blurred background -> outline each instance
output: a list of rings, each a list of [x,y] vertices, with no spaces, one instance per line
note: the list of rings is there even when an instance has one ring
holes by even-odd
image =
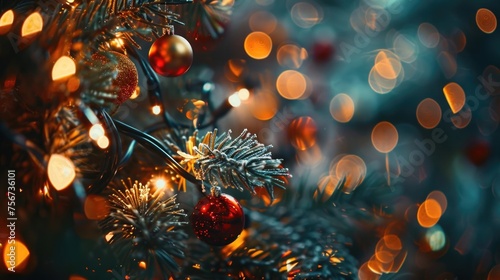
[[[192,119],[187,112],[204,109],[185,102],[187,95],[194,100],[202,99],[195,85],[209,87],[214,108],[228,97],[233,109],[216,124],[221,130],[230,129],[237,133],[245,128],[258,135],[260,142],[273,145],[273,155],[284,160],[284,165],[292,169],[291,187],[303,184],[334,192],[332,187],[343,175],[347,180],[347,190],[356,188],[368,174],[377,174],[384,177],[388,188],[398,192],[391,219],[400,221],[386,227],[403,227],[400,237],[407,251],[406,261],[393,279],[423,278],[432,279],[500,279],[500,269],[500,173],[498,124],[500,120],[500,80],[497,21],[499,3],[495,1],[444,1],[365,0],[361,1],[252,0],[248,1],[217,1],[221,5],[233,5],[233,11],[228,24],[214,37],[186,32],[182,27],[176,27],[176,33],[187,37],[195,50],[193,67],[181,78],[161,80],[171,101],[166,105],[179,121],[189,123]],[[367,269],[377,271],[369,262],[378,251],[374,244],[358,240],[360,273]],[[125,120],[135,101],[123,105],[119,112]]]

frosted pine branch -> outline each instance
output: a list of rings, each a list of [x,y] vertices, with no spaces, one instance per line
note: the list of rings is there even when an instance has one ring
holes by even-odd
[[[274,199],[274,187],[284,188],[285,181],[279,176],[290,176],[288,169],[281,166],[282,159],[273,159],[269,149],[273,146],[266,146],[256,141],[257,135],[249,133],[245,129],[239,136],[233,139],[231,138],[230,131],[217,137],[217,130],[207,133],[201,142],[197,137],[190,137],[186,145],[188,153],[177,151],[178,154],[183,157],[181,164],[186,164],[192,166],[195,176],[200,180],[207,180],[213,186],[221,185],[225,187],[233,187],[241,191],[245,189],[255,195],[255,188],[260,187],[265,187],[271,199]]]

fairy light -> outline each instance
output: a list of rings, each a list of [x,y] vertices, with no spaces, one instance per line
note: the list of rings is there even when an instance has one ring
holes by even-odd
[[[64,156],[59,154],[53,154],[50,158],[48,164],[47,171],[49,180],[55,189],[59,191],[64,189],[68,187],[72,183],[76,176],[75,167],[72,161]]]
[[[245,101],[249,99],[250,95],[250,94],[249,90],[245,88],[241,88],[237,93],[238,93],[238,96],[241,101]]]
[[[39,12],[34,12],[26,18],[22,26],[21,32],[21,36],[24,37],[35,34],[41,31],[43,27],[43,19]]]
[[[67,56],[62,56],[57,60],[52,69],[52,77],[53,81],[55,81],[63,79],[73,75],[76,73],[76,66],[74,60]]]
[[[154,181],[154,186],[155,186],[157,190],[164,189],[167,185],[167,183],[165,179],[163,178],[159,178]]]
[[[8,32],[10,29],[14,20],[14,12],[11,10],[9,10],[2,14],[2,15],[0,18],[0,34],[4,34]]]
[[[135,99],[140,96],[140,88],[138,85],[132,94],[129,99],[131,100]]]
[[[102,136],[97,139],[97,145],[102,149],[106,149],[109,145],[109,141],[108,137],[104,136]]]
[[[159,115],[161,112],[161,107],[158,105],[156,105],[152,107],[152,113],[155,115]]]
[[[26,266],[28,259],[30,255],[30,251],[24,243],[17,239],[16,239],[14,244],[9,245],[4,247],[3,252],[4,259],[4,263],[7,268],[15,268],[16,272],[20,271]]]
[[[110,232],[105,235],[105,240],[108,242],[111,240],[114,235],[113,232]]]
[[[97,140],[103,136],[104,136],[105,132],[103,127],[102,124],[95,124],[90,128],[89,132],[89,136],[91,139],[96,141]]]
[[[239,107],[241,104],[241,100],[238,95],[238,92],[235,93],[230,96],[229,96],[228,100],[229,104],[233,107]]]

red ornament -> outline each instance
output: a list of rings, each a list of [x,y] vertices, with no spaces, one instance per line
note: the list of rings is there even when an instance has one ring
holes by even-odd
[[[184,38],[177,35],[169,35],[167,34],[157,39],[150,48],[149,55],[149,62],[153,69],[160,75],[168,77],[176,77],[181,75],[188,71],[191,66],[193,59],[193,53],[190,43]]]
[[[323,41],[321,41],[313,44],[312,49],[312,56],[315,62],[320,63],[322,63],[329,62],[333,56],[335,51],[335,49],[332,43]]]
[[[242,208],[238,202],[233,197],[226,194],[216,193],[221,192],[217,190],[210,195],[201,199],[195,207],[190,219],[194,232],[199,239],[213,246],[224,246],[234,241],[244,228],[244,213]]]
[[[117,75],[112,83],[113,87],[120,89],[116,92],[117,98],[113,102],[114,104],[119,105],[128,100],[135,90],[138,84],[138,73],[135,64],[125,55],[115,51],[111,51],[108,56],[101,53],[96,53],[92,55],[92,60],[91,64],[101,72],[105,72],[117,70]],[[108,57],[112,57],[111,61]]]
[[[485,164],[488,160],[490,158],[491,152],[491,146],[489,142],[485,140],[477,139],[479,140],[475,140],[471,143],[469,143],[466,149],[466,155],[470,162],[477,166],[481,166]]]

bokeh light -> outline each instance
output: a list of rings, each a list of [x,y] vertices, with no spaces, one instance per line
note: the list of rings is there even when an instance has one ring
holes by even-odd
[[[306,2],[300,2],[293,5],[290,13],[293,21],[297,26],[304,28],[310,28],[319,23],[322,19],[321,11],[310,3]]]
[[[264,11],[259,11],[257,12],[252,14],[249,19],[249,26],[252,31],[259,31],[263,32],[267,34],[271,34],[276,28],[277,24],[277,20],[275,16],[272,14],[268,12]]]
[[[84,204],[84,212],[86,217],[91,220],[100,220],[104,218],[108,215],[110,210],[107,199],[103,196],[90,194],[86,198]]]
[[[394,52],[387,50],[381,50],[376,54],[374,65],[369,73],[368,82],[371,88],[376,92],[381,94],[385,94],[391,91],[400,84],[404,77],[404,71],[402,65],[398,56]]]
[[[161,112],[161,107],[158,105],[154,105],[152,108],[152,113],[155,115],[159,115]]]
[[[109,138],[106,136],[102,136],[97,139],[97,146],[98,144],[99,148],[104,149],[108,148],[108,147],[110,143]]]
[[[464,50],[467,43],[467,39],[466,36],[462,30],[458,29],[456,29],[453,33],[451,39],[456,49],[455,49],[458,54]]]
[[[76,72],[76,67],[75,63],[73,59],[67,56],[62,56],[57,60],[52,69],[52,79],[55,81],[63,79],[75,74]]]
[[[436,127],[439,123],[441,119],[442,115],[441,109],[439,105],[436,101],[431,98],[426,98],[420,102],[417,108],[416,112],[417,120],[421,126],[427,129],[431,129]]]
[[[237,91],[238,98],[242,101],[245,101],[249,99],[250,95],[250,91],[249,90],[245,88],[242,88]]]
[[[471,109],[467,106],[466,105],[463,109],[456,114],[451,116],[451,120],[453,125],[457,128],[462,129],[468,126],[472,119],[472,113]]]
[[[494,32],[496,30],[497,24],[497,20],[495,14],[491,11],[485,8],[482,8],[477,11],[476,16],[476,23],[479,29],[485,33],[489,34]]]
[[[398,56],[400,60],[407,63],[411,63],[415,61],[417,57],[418,52],[418,48],[416,44],[414,43],[407,37],[401,34],[400,34],[398,35],[397,35],[393,42],[393,47],[394,53]]]
[[[427,243],[429,247],[432,251],[439,251],[444,248],[444,247],[446,243],[446,237],[442,229],[439,225],[436,225],[428,230],[425,235],[425,238]]]
[[[286,70],[279,75],[276,82],[276,87],[278,91],[281,96],[287,99],[293,100],[301,98],[305,94],[307,87],[307,83],[306,79],[303,74],[297,71],[293,70]]]
[[[314,198],[316,199],[320,198],[323,202],[327,200],[331,197],[335,190],[339,181],[336,177],[332,176],[322,176],[318,182],[317,187],[314,193]]]
[[[10,268],[14,267],[15,272],[22,272],[26,266],[29,260],[30,252],[28,248],[18,237],[13,244],[9,243],[3,248],[4,264],[6,268]],[[14,250],[11,250],[11,247],[14,247]]]
[[[312,118],[308,116],[300,117],[294,119],[290,124],[288,128],[288,135],[291,143],[296,149],[301,150],[306,150],[310,148],[315,145],[317,136],[317,127],[316,123]]]
[[[346,123],[350,121],[354,115],[355,111],[355,106],[353,101],[351,97],[345,93],[341,93],[332,98],[330,105],[330,113],[335,120],[342,123]]]
[[[438,31],[435,26],[429,23],[423,23],[419,25],[417,33],[419,39],[422,44],[423,45],[428,48],[435,48],[439,43],[440,39],[440,35]]]
[[[227,62],[225,69],[225,75],[227,79],[234,82],[238,82],[239,81],[241,76],[245,70],[246,68],[246,61],[243,59],[232,59]]]
[[[444,86],[443,91],[446,99],[453,113],[455,114],[461,110],[465,104],[466,97],[464,91],[460,85],[454,82],[451,82]]]
[[[251,96],[251,103],[249,104],[250,110],[252,114],[256,119],[264,121],[272,119],[276,114],[278,112],[278,108],[279,102],[276,96],[272,92],[266,91],[262,91],[257,94]]]
[[[419,207],[417,213],[417,220],[420,225],[421,226],[425,228],[430,228],[434,226],[438,222],[441,217],[442,213],[442,210],[440,205],[436,200],[432,199],[426,199]]]
[[[377,73],[383,78],[393,80],[397,78],[401,71],[402,67],[398,57],[394,53],[387,51],[381,50],[377,55],[375,59],[375,63],[374,67]]]
[[[35,34],[39,32],[43,29],[43,19],[39,12],[35,12],[31,14],[25,19],[25,20],[22,26],[21,32],[21,36],[23,36],[23,37]]]
[[[229,104],[233,107],[239,107],[241,104],[241,99],[239,97],[237,92],[229,96],[228,99]]]
[[[279,47],[277,54],[277,59],[279,64],[284,67],[293,68],[297,69],[300,68],[303,62],[308,56],[307,51],[303,48],[298,47],[297,45],[291,44],[287,44]]]
[[[457,63],[455,57],[448,52],[444,51],[441,51],[437,57],[437,60],[446,78],[449,79],[453,77],[457,72]]]
[[[105,135],[105,131],[102,125],[103,124],[93,124],[89,131],[89,136],[92,140],[96,140]]]
[[[386,121],[384,121],[379,123],[374,127],[372,131],[371,138],[372,143],[376,150],[382,153],[388,153],[393,150],[396,146],[398,142],[399,135],[397,130],[394,125]]]
[[[257,31],[249,34],[246,38],[244,42],[244,48],[246,52],[250,57],[258,60],[267,58],[271,52],[273,43],[271,38],[264,32]]]
[[[48,162],[47,171],[48,176],[49,180],[55,189],[59,191],[64,189],[68,187],[72,183],[76,176],[75,167],[72,161],[66,157],[62,155],[58,154],[52,154]]]
[[[4,12],[0,18],[0,35],[7,33],[10,29],[14,20],[14,12],[11,10],[6,10],[8,11]]]
[[[347,193],[351,192],[363,182],[366,176],[367,172],[367,168],[365,162],[359,156],[353,155],[344,155],[335,165],[335,177],[340,180],[340,179],[345,178],[345,181],[343,191]]]

